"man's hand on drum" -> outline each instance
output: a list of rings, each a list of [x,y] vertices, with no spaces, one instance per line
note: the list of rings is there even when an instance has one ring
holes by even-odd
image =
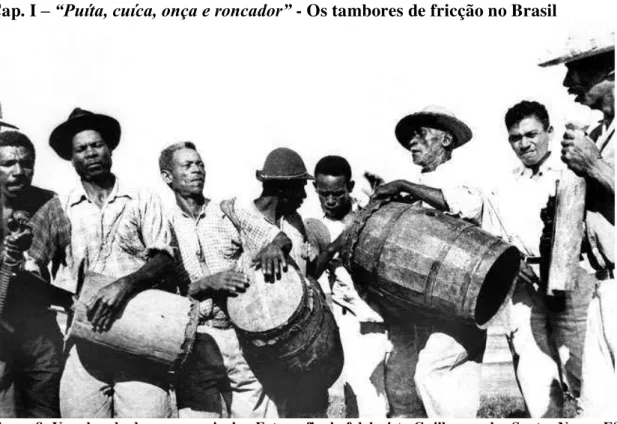
[[[381,199],[398,195],[404,190],[401,180],[396,180],[394,181],[380,185],[376,188],[372,197],[374,199]]]
[[[87,306],[87,315],[92,324],[94,331],[103,332],[109,330],[121,311],[127,301],[132,288],[132,284],[129,278],[123,277],[108,285],[100,289]]]
[[[276,243],[270,243],[253,258],[253,263],[257,268],[261,268],[264,275],[265,280],[270,282],[280,279],[282,273],[287,271],[287,263],[286,254]]]
[[[193,297],[199,299],[200,295],[207,291],[223,292],[230,296],[236,296],[240,293],[244,293],[250,284],[248,277],[243,273],[235,271],[224,271],[201,279],[190,284],[188,294]]]

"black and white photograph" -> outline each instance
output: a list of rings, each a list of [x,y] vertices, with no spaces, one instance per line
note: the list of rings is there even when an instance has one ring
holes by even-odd
[[[253,419],[266,423],[287,419],[452,419],[591,418],[612,421],[617,413],[617,284],[615,280],[615,2],[605,0],[425,1],[382,0],[274,3],[245,0],[86,0],[20,2],[14,0],[0,5],[0,418],[63,419]]]

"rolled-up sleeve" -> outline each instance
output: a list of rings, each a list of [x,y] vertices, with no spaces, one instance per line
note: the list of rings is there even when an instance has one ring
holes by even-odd
[[[455,187],[443,188],[442,191],[444,198],[449,208],[449,212],[462,218],[468,219],[480,224],[483,204],[481,192],[478,189],[465,186],[457,186]]]

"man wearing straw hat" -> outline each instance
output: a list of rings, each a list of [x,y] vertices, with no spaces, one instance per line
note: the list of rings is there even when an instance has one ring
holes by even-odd
[[[250,282],[245,274],[235,269],[242,252],[253,252],[257,254],[252,261],[259,264],[266,275],[279,274],[286,265],[286,256],[291,248],[291,242],[282,232],[265,221],[260,214],[238,201],[234,202],[234,215],[243,232],[242,237],[231,219],[221,210],[221,204],[203,197],[206,170],[200,155],[192,142],[179,142],[169,146],[160,153],[159,166],[163,180],[174,192],[176,202],[169,214],[175,242],[178,246],[178,272],[187,294],[201,301],[199,327],[193,351],[177,378],[177,399],[180,418],[208,418],[226,416],[233,418],[277,418],[276,408],[268,397],[246,361],[227,313],[225,305],[227,298],[245,292]],[[220,397],[221,392],[227,404],[224,409]]]
[[[71,223],[72,272],[82,265],[86,270],[116,278],[114,282],[100,289],[87,306],[89,318],[95,331],[108,331],[131,296],[156,284],[173,264],[173,252],[170,246],[171,236],[160,198],[148,190],[133,188],[112,173],[112,152],[119,144],[121,132],[120,124],[112,117],[76,108],[65,122],[61,124],[50,134],[50,145],[61,158],[72,163],[81,180],[62,203]],[[170,412],[167,373],[163,366],[84,342],[68,340],[68,356],[61,382],[60,403],[62,417],[106,417],[167,417]]]
[[[392,344],[392,350],[386,362],[386,391],[392,417],[442,417],[471,418],[476,416],[480,401],[481,365],[486,343],[486,332],[473,325],[447,321],[436,317],[419,316],[411,322],[401,320],[389,315],[384,306],[384,315]],[[406,116],[396,125],[395,134],[400,144],[411,153],[413,162],[422,168],[419,180],[415,183],[403,180],[397,180],[376,188],[375,197],[380,198],[405,193],[420,201],[426,206],[436,208],[475,222],[479,222],[482,210],[482,200],[479,191],[461,184],[461,173],[453,168],[451,160],[453,150],[467,143],[472,137],[472,130],[450,112],[440,107],[428,107],[422,111]]]
[[[615,362],[617,354],[617,284],[614,277],[615,257],[614,207],[615,195],[614,187],[615,169],[615,103],[614,98],[615,46],[614,33],[607,33],[599,37],[571,38],[568,42],[565,52],[550,60],[543,62],[540,66],[566,65],[567,71],[563,84],[579,103],[602,112],[603,118],[599,125],[588,134],[578,125],[567,123],[562,142],[562,161],[578,175],[585,178],[587,188],[584,250],[589,271],[595,278],[595,292],[588,309],[587,326],[583,355],[581,394],[579,404],[582,416],[609,416],[617,411],[617,372]]]
[[[2,189],[0,196],[0,217],[6,225],[2,225],[3,240],[0,283],[7,291],[0,295],[0,416],[6,418],[56,418],[60,417],[59,400],[59,390],[63,364],[63,337],[56,321],[56,314],[49,309],[50,305],[62,303],[66,307],[70,301],[70,294],[63,299],[54,296],[57,292],[49,283],[50,278],[47,266],[51,263],[54,272],[63,261],[70,241],[70,224],[62,209],[60,201],[55,193],[32,185],[35,160],[35,147],[26,134],[13,130],[0,131],[0,174]],[[10,277],[5,279],[8,272]]]

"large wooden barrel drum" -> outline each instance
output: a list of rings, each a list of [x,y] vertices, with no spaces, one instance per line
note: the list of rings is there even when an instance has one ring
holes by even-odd
[[[266,388],[276,386],[280,391],[299,386],[305,388],[310,395],[310,389],[326,389],[331,386],[341,373],[343,365],[343,354],[337,326],[317,283],[304,278],[296,268],[290,265],[287,272],[282,274],[281,279],[273,282],[266,282],[261,271],[247,266],[243,267],[243,272],[248,275],[251,283],[246,292],[228,299],[227,305],[230,318],[234,325],[246,359],[258,378]]]
[[[342,257],[346,267],[355,280],[366,282],[369,291],[380,298],[383,305],[402,318],[408,313],[419,313],[475,323],[479,328],[485,328],[506,302],[511,294],[520,263],[520,255],[517,249],[468,222],[432,209],[423,208],[415,204],[385,201],[372,203],[357,215],[346,235]]]
[[[76,304],[75,314],[69,332],[69,337],[113,349],[115,351],[137,356],[176,368],[186,359],[191,350],[195,337],[199,315],[199,304],[194,300],[160,290],[152,289],[143,291],[134,296],[127,304],[121,315],[106,332],[95,332],[87,316],[87,305],[99,289],[114,281],[113,278],[94,273],[87,273],[81,294]]]

